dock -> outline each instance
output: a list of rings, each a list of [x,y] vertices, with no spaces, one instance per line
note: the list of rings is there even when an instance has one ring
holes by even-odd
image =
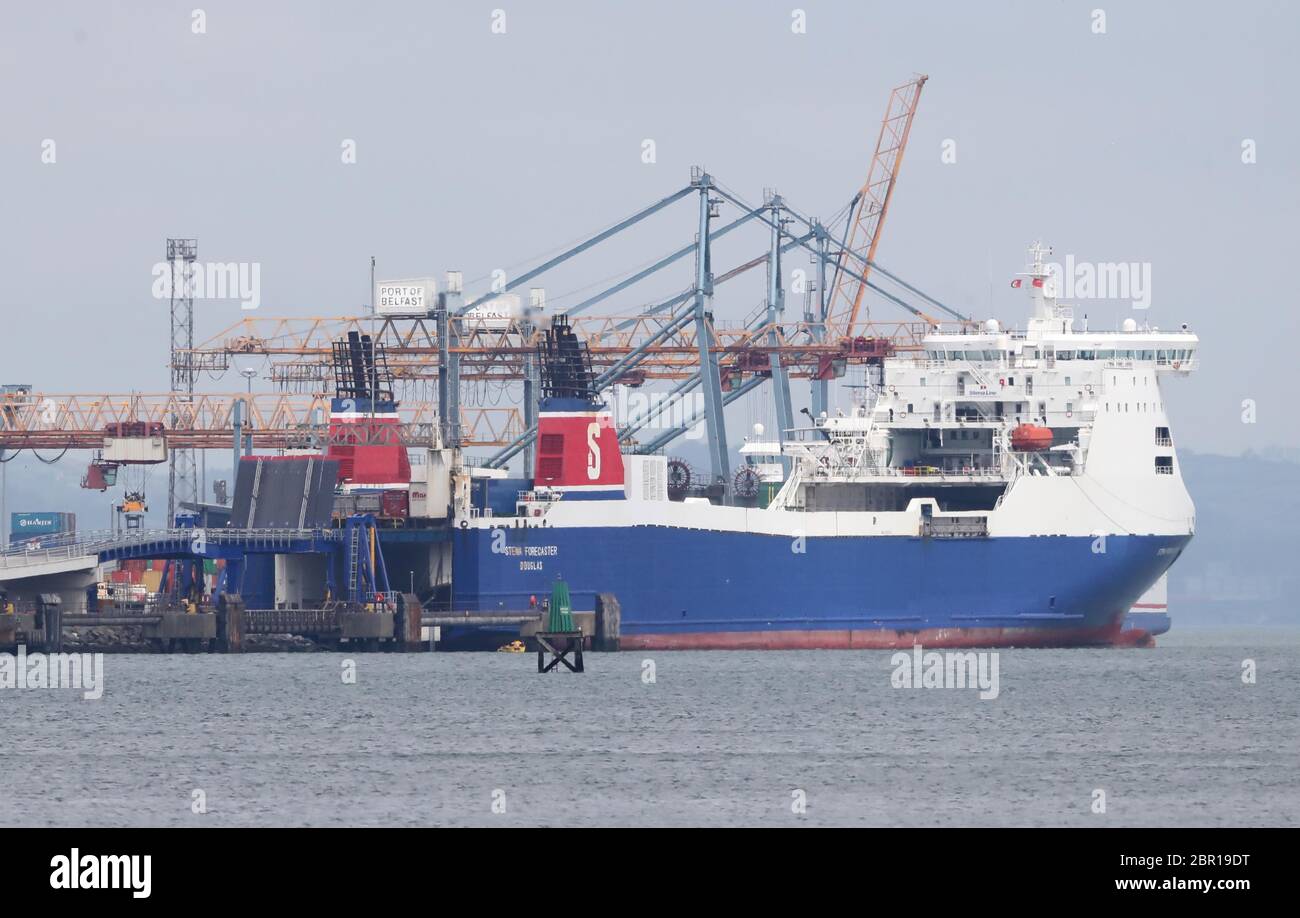
[[[93,643],[105,651],[145,650],[157,653],[237,653],[245,651],[249,636],[281,636],[305,638],[322,649],[361,652],[418,652],[438,649],[437,629],[457,627],[497,627],[514,630],[529,649],[546,649],[553,654],[571,654],[581,667],[583,650],[618,651],[617,599],[603,594],[597,612],[571,612],[572,629],[561,631],[548,630],[545,611],[486,613],[423,610],[413,594],[396,594],[390,610],[365,609],[343,604],[330,608],[286,609],[248,609],[237,595],[222,594],[215,605],[192,612],[182,609],[64,613],[58,595],[47,595],[35,606],[0,617],[0,652],[25,644],[30,650],[59,651],[71,636],[84,634],[88,629],[128,629],[139,638]]]

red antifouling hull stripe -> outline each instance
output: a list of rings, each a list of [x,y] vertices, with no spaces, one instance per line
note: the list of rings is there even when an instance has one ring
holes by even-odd
[[[905,631],[862,629],[796,631],[792,630],[658,634],[624,634],[619,644],[623,650],[709,650],[906,649],[918,644],[928,648],[1037,647],[1096,646],[1130,642],[1120,639],[1120,622],[1112,626],[1096,629],[942,628]]]

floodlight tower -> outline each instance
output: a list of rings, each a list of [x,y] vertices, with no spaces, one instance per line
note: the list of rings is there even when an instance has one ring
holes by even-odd
[[[195,384],[194,345],[193,271],[197,255],[197,239],[169,238],[166,245],[167,259],[171,272],[170,299],[171,341],[170,347],[171,389],[179,409],[193,402]],[[166,526],[173,527],[177,510],[182,503],[196,504],[202,497],[199,491],[195,452],[191,449],[181,450],[169,449],[169,473],[167,515]],[[172,426],[179,426],[182,420],[188,424],[191,420],[174,414],[171,420]]]

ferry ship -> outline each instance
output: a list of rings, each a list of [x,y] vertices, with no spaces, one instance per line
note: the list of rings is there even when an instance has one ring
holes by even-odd
[[[1186,328],[1167,332],[1126,319],[1117,331],[1092,330],[1057,299],[1058,277],[1044,261],[1049,250],[1035,243],[1028,268],[1013,285],[1028,292],[1032,310],[1024,330],[1005,329],[996,321],[928,334],[922,352],[887,357],[874,367],[850,410],[814,419],[809,428],[781,432],[776,439],[787,474],[763,507],[668,498],[666,457],[623,455],[610,409],[598,399],[576,340],[551,340],[551,369],[544,381],[534,473],[510,514],[487,516],[462,507],[453,534],[453,607],[482,613],[528,609],[559,577],[567,582],[575,610],[595,608],[599,593],[618,599],[622,649],[854,648],[1107,645],[1121,643],[1125,615],[1177,559],[1194,534],[1194,507],[1181,477],[1162,390],[1165,378],[1190,374],[1196,368],[1198,337]]]

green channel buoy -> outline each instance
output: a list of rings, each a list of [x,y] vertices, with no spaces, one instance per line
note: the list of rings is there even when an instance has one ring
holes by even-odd
[[[564,632],[576,630],[573,622],[572,611],[569,589],[565,581],[557,579],[553,585],[549,605],[549,615],[547,625],[547,632]]]

